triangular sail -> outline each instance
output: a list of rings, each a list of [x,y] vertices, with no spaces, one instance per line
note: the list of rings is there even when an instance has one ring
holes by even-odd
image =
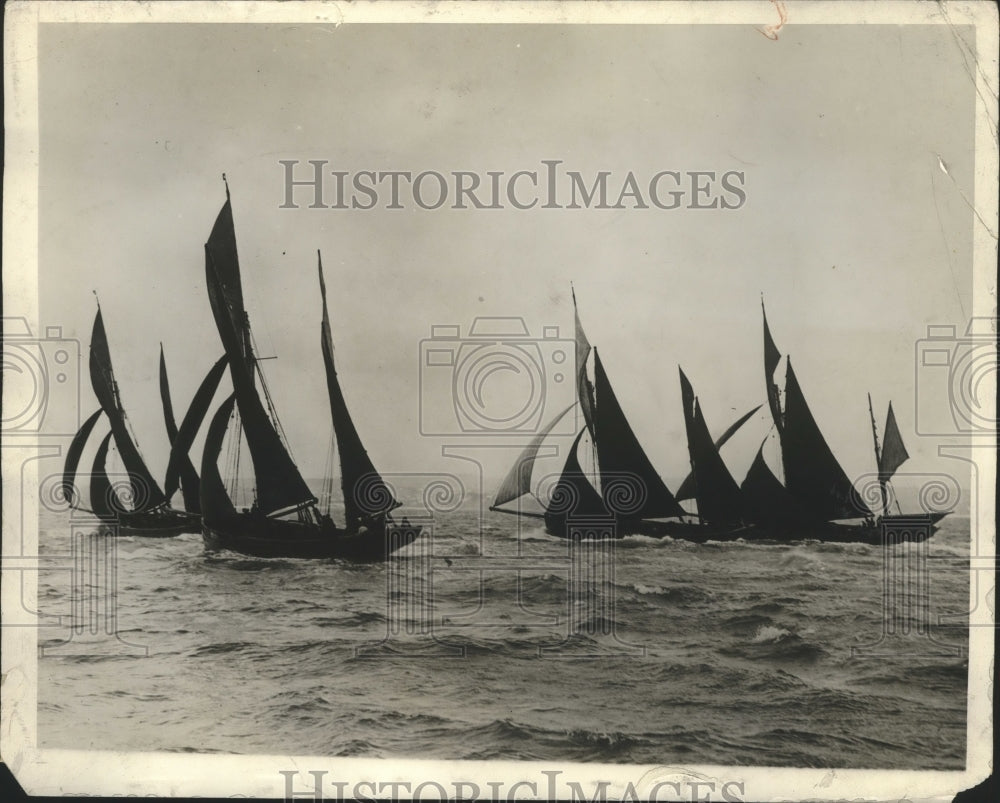
[[[226,184],[226,200],[213,226],[206,248],[211,250],[224,304],[218,312],[213,303],[213,311],[217,318],[223,309],[227,312],[237,336],[238,352],[242,357],[253,383],[254,361],[249,324],[244,304],[232,209],[228,186]]]
[[[587,431],[585,427],[578,434],[570,449],[561,474],[550,496],[548,509],[546,513],[547,520],[581,517],[586,518],[610,516],[601,496],[585,475],[577,457],[578,447],[583,436]]]
[[[94,324],[91,341],[89,367],[94,392],[109,420],[119,454],[128,474],[132,489],[132,497],[137,503],[136,510],[144,510],[156,507],[166,502],[166,498],[149,471],[130,435],[125,420],[125,413],[119,395],[113,372],[107,338],[100,309],[99,308]]]
[[[782,456],[787,490],[812,512],[815,518],[823,520],[843,519],[871,515],[871,511],[854,489],[853,485],[829,448],[810,411],[789,360],[786,373],[784,429],[781,433]]]
[[[594,438],[594,409],[595,405],[594,388],[587,376],[586,365],[591,350],[591,346],[582,327],[576,302],[575,291],[570,287],[574,306],[576,375],[577,394],[587,429]]]
[[[185,451],[179,470],[185,510],[192,513],[200,513],[199,496],[199,482],[197,473],[189,457]],[[177,439],[178,431],[174,416],[162,343],[160,350],[160,391],[166,428],[171,447]]]
[[[91,472],[90,485],[91,506],[94,514],[103,519],[114,519],[121,513],[126,512],[126,508],[111,483],[106,472],[106,461],[110,443],[113,433],[108,433],[102,441],[97,451]]]
[[[774,342],[769,329],[762,299],[761,303],[762,307],[764,342],[765,385],[769,406],[776,429],[780,434],[784,425],[783,416],[780,403],[778,387],[774,380],[774,374],[782,356]]]
[[[531,478],[535,460],[544,440],[564,416],[575,406],[574,402],[552,419],[550,423],[536,435],[520,455],[505,478],[496,494],[492,507],[498,507],[531,492]]]
[[[722,447],[763,405],[759,405],[743,415],[735,422],[718,438],[714,442],[714,446],[716,450],[721,450]],[[680,485],[674,494],[675,498],[678,502],[688,499],[695,499],[695,476],[693,472],[689,472]]]
[[[709,524],[737,525],[742,521],[743,514],[740,490],[713,443],[693,389],[683,371],[679,369],[686,429],[692,470],[695,476],[696,494],[699,517]]]
[[[322,306],[321,343],[333,424],[340,458],[342,488],[344,499],[346,523],[349,528],[356,528],[367,518],[382,515],[400,505],[375,468],[365,449],[348,410],[338,379],[334,363],[333,344],[326,298],[326,290],[321,261],[318,253],[318,269]]]
[[[595,349],[596,441],[602,488],[615,480],[626,477],[638,483],[645,498],[634,514],[636,518],[648,518],[682,516],[686,514],[657,473],[640,445],[619,404]]]
[[[764,461],[763,450],[766,439],[762,443],[750,468],[740,487],[746,517],[754,523],[766,525],[782,525],[789,526],[815,520],[815,516],[810,515],[781,483]]]
[[[206,415],[228,361],[228,357],[224,354],[212,367],[200,385],[171,444],[171,452],[165,479],[165,493],[171,497],[177,490],[181,480],[180,466],[188,456],[196,435]]]
[[[228,495],[218,468],[218,459],[227,428],[235,403],[235,394],[231,394],[222,404],[214,415],[210,423],[202,456],[200,484],[199,489],[203,520],[210,523],[235,514],[236,510]]]
[[[880,479],[888,481],[896,471],[909,457],[901,437],[892,406],[890,401],[888,409],[879,468]]]
[[[317,501],[301,476],[271,422],[254,386],[252,367],[255,363],[248,341],[248,328],[236,326],[239,315],[245,316],[239,287],[231,208],[228,197],[205,247],[206,261],[206,277],[210,301],[219,332],[228,357],[233,386],[255,473],[258,505],[265,514],[276,515],[312,504]]]
[[[96,412],[91,415],[84,423],[74,437],[67,451],[62,482],[60,486],[63,498],[71,506],[75,507],[79,501],[79,495],[76,491],[75,484],[75,478],[80,459],[87,440],[97,420],[104,410],[99,408]]]

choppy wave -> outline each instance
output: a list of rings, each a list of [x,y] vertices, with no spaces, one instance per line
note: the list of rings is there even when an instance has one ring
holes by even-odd
[[[961,560],[932,561],[932,593],[914,594],[892,619],[909,639],[884,632],[883,552],[861,544],[726,542],[705,545],[633,535],[612,543],[613,564],[572,560],[567,543],[497,517],[484,529],[458,510],[441,523],[430,558],[410,552],[385,567],[204,553],[196,536],[150,541],[135,538],[118,552],[117,640],[71,634],[62,623],[94,594],[93,579],[74,589],[71,572],[61,568],[43,573],[36,601],[50,618],[39,638],[39,739],[45,748],[95,744],[103,749],[571,761],[957,769],[964,766],[967,639],[962,628],[938,629],[935,644],[921,638],[922,614],[957,616],[969,606],[968,573]],[[969,535],[949,519],[926,547],[932,555],[967,556]],[[46,555],[70,554],[69,529],[46,522]],[[895,555],[919,558],[925,546],[905,545]],[[876,645],[873,658],[856,648]]]

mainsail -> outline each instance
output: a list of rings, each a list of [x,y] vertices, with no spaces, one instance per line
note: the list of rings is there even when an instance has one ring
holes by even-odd
[[[74,507],[78,504],[79,498],[75,488],[75,478],[80,459],[87,440],[103,410],[99,408],[96,412],[91,415],[84,423],[74,437],[68,449],[64,469],[63,478],[60,486],[63,498],[67,503]]]
[[[231,208],[227,190],[227,200],[217,219],[205,248],[206,260],[206,277],[210,301],[219,332],[229,360],[230,371],[241,420],[254,467],[259,508],[267,515],[277,515],[313,504],[317,501],[301,476],[267,414],[254,385],[253,368],[256,363],[250,345],[240,285]]]
[[[575,401],[554,417],[547,426],[537,434],[522,452],[500,486],[493,503],[494,508],[512,501],[531,492],[531,477],[535,461],[544,440],[564,416],[576,405]]]
[[[149,471],[130,435],[126,424],[125,415],[114,377],[108,343],[101,312],[99,307],[95,320],[91,340],[89,367],[94,392],[109,420],[117,449],[129,476],[136,512],[163,505],[167,500]]]
[[[334,430],[340,458],[342,488],[344,499],[346,524],[351,530],[361,525],[365,519],[385,514],[400,505],[375,468],[362,442],[348,410],[338,379],[334,363],[333,344],[326,297],[326,290],[321,259],[317,251],[319,281],[322,300],[321,342]]]
[[[199,494],[199,482],[197,473],[186,451],[180,461],[179,471],[185,510],[194,513],[200,513]],[[161,398],[168,437],[171,447],[175,442],[178,434],[178,430],[174,416],[162,343],[160,343],[160,374],[159,372]]]
[[[596,402],[595,435],[602,489],[617,480],[637,484],[636,490],[642,494],[642,501],[632,515],[637,519],[681,516],[685,513],[653,467],[632,430],[619,404],[595,348],[595,398]]]
[[[782,456],[787,490],[805,505],[817,519],[825,520],[844,519],[871,515],[871,511],[858,494],[827,444],[807,404],[789,359],[786,375],[784,428],[781,432]]]
[[[697,398],[684,372],[679,368],[684,414],[692,471],[695,478],[695,492],[699,516],[703,521],[710,524],[739,525],[743,518],[743,508],[740,490],[721,457],[710,435]]]
[[[806,402],[789,359],[786,366],[784,411],[780,406],[778,388],[772,377],[782,357],[771,336],[762,302],[764,341],[765,382],[772,415],[780,440],[786,490],[797,500],[799,510],[805,510],[813,520],[824,521],[852,518],[871,515],[871,511],[858,494],[827,444]]]
[[[227,426],[235,404],[235,394],[231,394],[222,404],[212,418],[206,438],[201,465],[200,492],[203,519],[207,522],[213,522],[221,518],[235,514],[236,510],[228,495],[217,465],[218,458],[226,432]]]
[[[721,450],[722,446],[764,405],[759,405],[754,408],[742,416],[727,429],[719,438],[714,441],[714,446],[716,450]],[[677,501],[682,501],[695,498],[696,489],[694,472],[689,472],[680,485],[674,495]]]

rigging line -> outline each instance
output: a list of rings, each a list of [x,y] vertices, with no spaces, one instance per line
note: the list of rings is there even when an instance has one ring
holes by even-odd
[[[260,364],[258,358],[254,357],[254,363],[257,373],[260,378],[265,397],[269,415],[282,443],[292,460],[293,464],[296,463],[290,444],[274,405],[268,383],[266,377]],[[260,353],[252,330],[249,329],[252,346],[255,352]]]

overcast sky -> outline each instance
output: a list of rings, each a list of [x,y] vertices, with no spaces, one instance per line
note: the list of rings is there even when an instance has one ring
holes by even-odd
[[[931,323],[963,326],[971,307],[974,88],[957,37],[972,41],[971,30],[937,26],[787,26],[775,42],[748,26],[276,25],[45,24],[40,28],[40,318],[87,346],[99,292],[122,398],[153,472],[161,477],[168,453],[156,381],[158,342],[164,342],[178,417],[221,348],[205,292],[203,245],[225,197],[220,175],[229,175],[248,311],[265,368],[292,450],[306,477],[322,474],[330,422],[320,350],[315,250],[323,250],[338,367],[349,406],[374,463],[386,472],[467,471],[467,465],[441,456],[441,446],[467,439],[422,437],[419,430],[420,342],[440,323],[468,327],[476,316],[523,316],[534,335],[549,325],[572,337],[571,280],[586,330],[650,459],[673,488],[688,469],[676,365],[685,367],[714,433],[764,398],[760,306],[763,293],[775,342],[792,360],[807,399],[834,452],[852,477],[874,469],[865,392],[871,391],[880,421],[891,398],[916,470],[947,471],[933,441],[914,434],[915,345]],[[490,210],[283,209],[283,159],[323,159],[336,170],[537,171],[543,159],[560,159],[564,170],[611,171],[610,186],[618,188],[629,170],[646,179],[659,171],[743,171],[747,201],[740,209]],[[767,428],[762,416],[727,456],[739,480]],[[506,471],[514,452],[486,452],[488,486]],[[502,400],[523,387],[499,374],[485,390]],[[96,408],[84,365],[84,412]],[[442,393],[423,402],[447,410],[452,400]]]

